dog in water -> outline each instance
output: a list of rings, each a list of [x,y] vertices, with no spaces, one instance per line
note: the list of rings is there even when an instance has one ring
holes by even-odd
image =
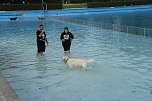
[[[69,68],[73,69],[74,68],[78,68],[79,67],[84,69],[87,70],[87,65],[90,64],[95,63],[95,60],[91,59],[89,60],[85,60],[76,58],[72,58],[67,56],[63,56],[62,59],[63,60],[65,64],[67,64]]]

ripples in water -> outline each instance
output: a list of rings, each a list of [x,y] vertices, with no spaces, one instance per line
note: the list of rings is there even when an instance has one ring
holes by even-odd
[[[152,48],[148,46],[152,45],[151,39],[147,39],[143,37],[134,35],[126,35],[126,33],[122,33],[114,32],[93,27],[86,27],[78,25],[71,25],[67,23],[51,21],[47,22],[41,22],[45,25],[45,29],[48,36],[49,44],[46,48],[46,52],[44,56],[36,56],[36,47],[35,32],[37,29],[40,22],[31,22],[17,22],[16,26],[14,26],[15,23],[11,23],[5,25],[6,31],[4,29],[3,32],[6,33],[0,41],[0,56],[1,64],[0,69],[1,73],[5,76],[17,93],[23,101],[39,101],[51,101],[49,100],[58,101],[72,101],[73,99],[76,101],[93,101],[91,100],[100,101],[109,101],[113,100],[122,101],[133,101],[137,100],[141,96],[142,96],[140,101],[150,101],[151,95],[151,89],[152,79],[151,77],[152,73],[151,66]],[[71,53],[68,55],[71,57],[86,59],[95,59],[97,63],[89,66],[89,70],[85,71],[81,69],[70,69],[61,61],[61,57],[64,56],[63,51],[59,37],[65,26],[70,26],[70,31],[75,35],[75,39],[73,41],[71,49]],[[23,29],[19,31],[15,30],[21,28]],[[36,26],[34,28],[30,29],[32,26]],[[14,31],[11,30],[16,27]],[[1,32],[0,35],[4,35]],[[11,31],[14,32],[10,34]],[[126,100],[123,98],[126,97]]]

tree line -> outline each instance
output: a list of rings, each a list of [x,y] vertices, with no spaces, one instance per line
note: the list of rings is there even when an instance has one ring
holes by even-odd
[[[94,2],[103,2],[118,1],[151,1],[149,0],[0,0],[0,3],[3,4],[9,4],[7,3],[12,4],[22,4],[23,3],[28,4],[26,3],[31,4],[37,4],[42,3],[42,1],[45,3],[64,3],[62,2],[67,3],[79,3]]]

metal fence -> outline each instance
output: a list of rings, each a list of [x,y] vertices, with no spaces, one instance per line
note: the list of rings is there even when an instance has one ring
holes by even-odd
[[[106,23],[99,21],[88,20],[80,19],[71,19],[61,16],[56,16],[52,18],[59,21],[69,22],[68,23],[78,24],[82,25],[87,26],[97,27],[109,30],[123,32],[132,34],[141,35],[145,36],[152,37],[152,29],[148,28],[144,28],[131,26],[121,25],[116,24]]]

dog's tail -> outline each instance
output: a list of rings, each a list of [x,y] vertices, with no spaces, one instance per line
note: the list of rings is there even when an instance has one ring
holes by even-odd
[[[92,64],[96,63],[97,62],[93,59],[89,59],[88,61],[87,59],[87,63]]]

